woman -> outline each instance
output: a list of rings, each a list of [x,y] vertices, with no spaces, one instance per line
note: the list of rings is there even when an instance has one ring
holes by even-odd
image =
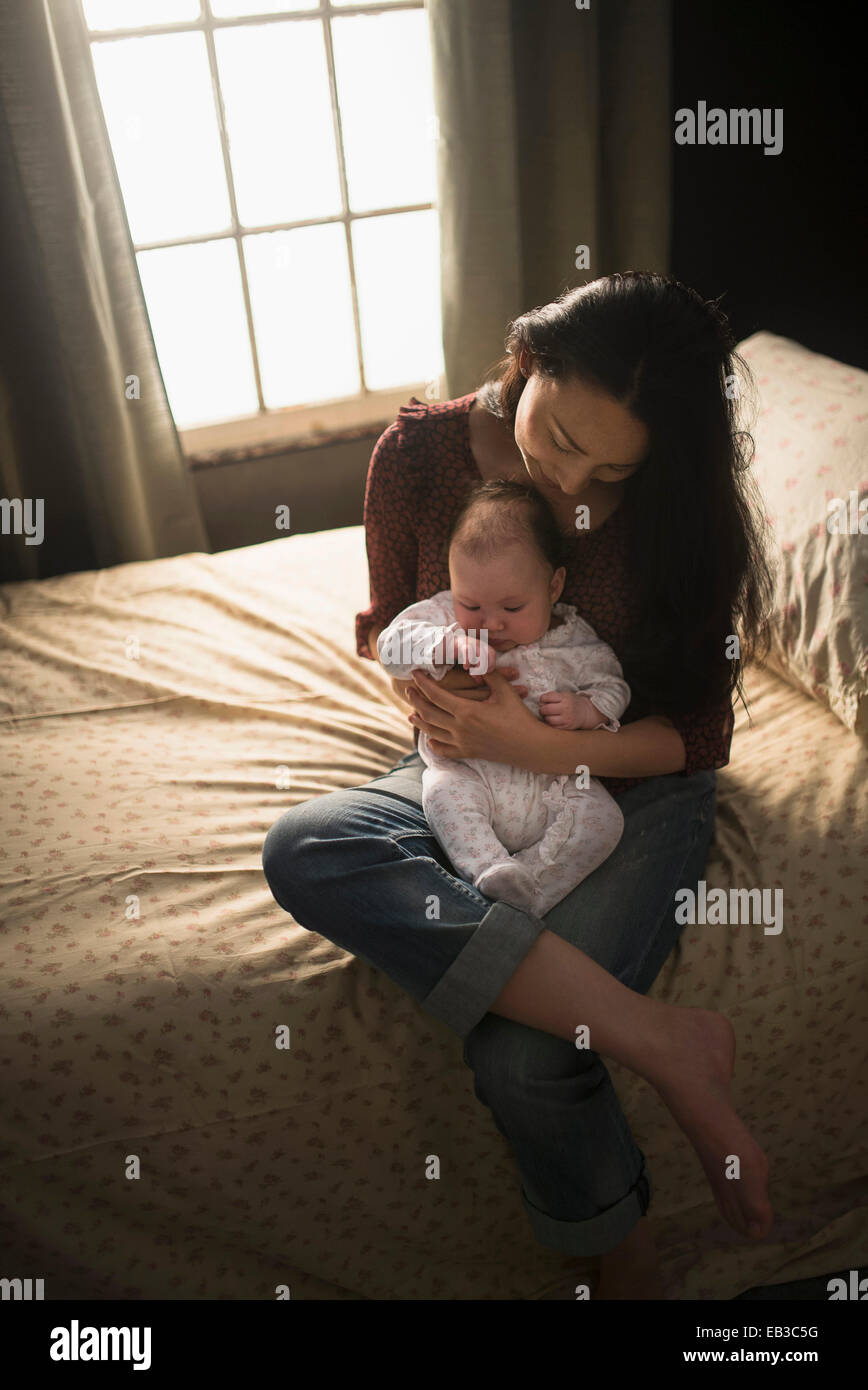
[[[669,277],[634,271],[595,281],[513,321],[495,377],[469,396],[427,407],[413,399],[380,439],[371,458],[364,503],[372,604],[357,617],[357,650],[375,660],[377,635],[403,607],[449,586],[441,544],[468,488],[489,477],[528,478],[550,503],[570,544],[563,601],[574,605],[620,658],[633,697],[619,733],[564,731],[539,722],[523,703],[516,668],[498,668],[479,686],[458,668],[438,684],[422,674],[392,684],[439,755],[456,758],[486,758],[557,776],[586,769],[615,795],[626,821],[622,839],[610,857],[541,920],[485,897],[457,876],[421,814],[421,760],[415,752],[367,785],[316,798],[286,812],[270,830],[264,849],[264,870],[276,900],[294,919],[383,970],[462,1037],[478,1098],[489,1107],[521,1170],[521,1199],[539,1242],[561,1251],[601,1256],[596,1298],[663,1297],[660,1269],[648,1231],[649,1177],[601,1058],[614,1058],[654,1086],[696,1149],[723,1215],[745,1238],[760,1239],[771,1229],[766,1156],[731,1107],[734,1031],[722,1014],[649,1000],[645,996],[678,938],[674,894],[699,882],[713,833],[716,770],[727,763],[742,664],[763,634],[770,578],[747,491],[745,439],[735,427],[735,363],[748,378],[719,309]],[[741,1180],[726,1178],[727,1155],[739,1155]],[[497,637],[497,610],[479,623]],[[576,1030],[586,1025],[590,1044],[580,1051]]]

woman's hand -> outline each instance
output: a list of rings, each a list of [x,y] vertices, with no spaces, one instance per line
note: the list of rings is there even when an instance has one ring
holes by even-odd
[[[529,738],[540,729],[540,723],[522,702],[520,691],[527,688],[512,686],[504,673],[515,668],[499,668],[484,677],[475,678],[484,683],[487,692],[482,701],[471,703],[458,692],[443,688],[446,682],[437,682],[419,671],[405,696],[415,710],[408,721],[428,735],[432,753],[449,758],[481,758],[501,762],[510,762],[517,747],[526,746]]]
[[[443,680],[432,683],[443,689],[447,689],[464,700],[479,701],[488,700],[491,692],[481,676],[474,676],[459,667],[455,667],[445,673]],[[390,682],[396,696],[401,700],[409,703],[408,695],[411,690],[418,691],[414,680],[401,680],[393,677]],[[516,667],[501,667],[501,671],[509,681],[515,681],[520,673]],[[514,688],[523,699],[528,693],[526,686],[518,685]]]

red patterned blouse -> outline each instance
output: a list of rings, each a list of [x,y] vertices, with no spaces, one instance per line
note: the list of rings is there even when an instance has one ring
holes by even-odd
[[[363,508],[372,602],[355,617],[358,655],[376,660],[366,645],[370,627],[385,627],[404,607],[450,587],[449,571],[439,556],[447,531],[466,493],[482,480],[470,445],[469,412],[477,396],[475,392],[445,403],[423,404],[412,396],[410,404],[399,409],[397,420],[384,431],[371,454]],[[560,601],[573,605],[617,655],[628,630],[631,610],[631,584],[625,566],[626,531],[622,508],[617,508],[601,526],[589,531],[577,531],[566,566],[566,578]],[[684,775],[727,765],[733,724],[731,700],[712,708],[671,718],[685,745],[687,757]],[[641,782],[643,778],[600,778],[613,795]],[[642,716],[630,707],[624,714],[622,724]]]

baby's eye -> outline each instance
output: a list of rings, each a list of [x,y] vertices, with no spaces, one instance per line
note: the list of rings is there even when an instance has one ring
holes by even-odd
[[[521,608],[525,605],[521,605],[511,608],[505,608],[505,611],[514,612],[521,611]]]

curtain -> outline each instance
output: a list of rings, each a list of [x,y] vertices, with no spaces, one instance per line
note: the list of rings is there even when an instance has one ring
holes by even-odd
[[[0,427],[0,494],[8,502],[31,503],[29,537],[37,538],[38,500],[43,501],[43,540],[29,545],[11,507],[4,507],[4,533],[0,538],[0,580],[28,579],[209,548],[191,478],[186,468],[160,373],[77,0],[5,0],[0,10]]]
[[[474,391],[485,371],[500,357],[509,320],[597,276],[628,269],[669,270],[672,115],[670,110],[671,0],[590,0],[590,9],[578,10],[572,0],[427,0],[436,105],[439,123],[438,166],[444,358],[450,398]],[[590,253],[588,269],[576,267],[577,247],[587,245]]]

